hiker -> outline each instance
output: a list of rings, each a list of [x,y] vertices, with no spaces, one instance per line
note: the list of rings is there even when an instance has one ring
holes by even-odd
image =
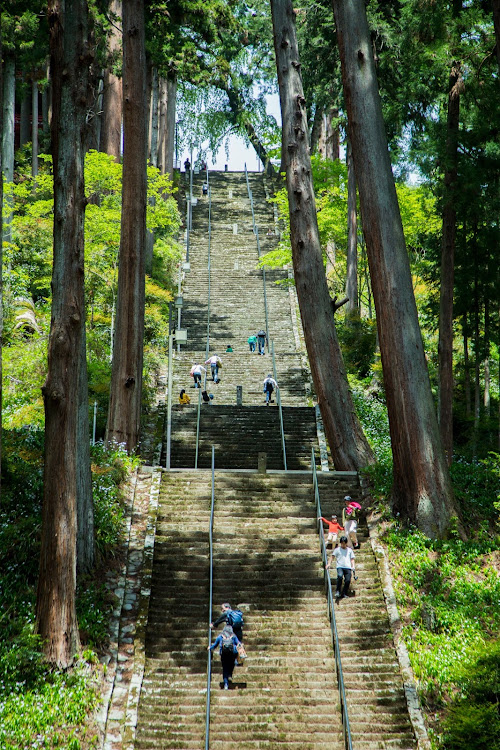
[[[226,349],[226,353],[232,353],[233,351],[232,345],[228,344]]]
[[[189,158],[186,158],[185,162],[184,163],[185,172],[188,173],[190,170],[191,166]]]
[[[332,556],[336,558],[337,574],[337,580],[335,597],[337,604],[343,598],[348,595],[351,577],[355,572],[355,558],[353,550],[347,546],[347,536],[340,536],[340,547],[336,547],[333,551]],[[330,568],[330,563],[327,563],[326,569]]]
[[[181,406],[190,404],[191,399],[190,398],[186,392],[184,388],[180,391],[179,398],[179,403]]]
[[[202,195],[204,195],[204,196],[208,194],[208,187],[207,183],[203,183],[202,188]]]
[[[266,332],[262,329],[260,329],[257,333],[258,350],[259,354],[264,355],[265,353],[265,345],[267,340],[267,336]]]
[[[345,506],[342,515],[342,520],[348,540],[351,541],[354,549],[359,549],[360,546],[357,537],[357,518],[358,512],[361,508],[360,503],[353,502],[350,496],[348,494],[344,499]]]
[[[190,374],[194,380],[194,388],[200,388],[201,384],[202,372],[206,373],[206,369],[202,365],[198,363],[194,363],[191,369]]]
[[[233,629],[235,634],[239,641],[243,641],[242,627],[243,625],[243,613],[238,609],[232,609],[230,603],[225,602],[221,606],[221,614],[214,622],[210,623],[210,628],[217,627],[222,622],[229,624]]]
[[[219,369],[222,365],[220,358],[214,353],[210,358],[205,361],[205,364],[210,364],[211,369],[212,379],[215,383],[219,383],[218,373]]]
[[[247,342],[249,344],[249,348],[251,352],[255,352],[256,351],[257,341],[257,337],[256,335],[252,335],[248,337]]]
[[[336,515],[332,513],[331,520],[329,520],[323,517],[318,517],[318,520],[320,520],[328,525],[328,534],[326,540],[326,546],[330,543],[332,544],[332,548],[337,546],[337,538],[339,531],[344,531],[344,527],[339,524]]]
[[[269,373],[263,382],[263,390],[265,394],[266,400],[266,406],[268,406],[271,401],[271,397],[274,390],[278,388],[278,384],[271,374]]]
[[[212,645],[207,647],[212,653],[218,645],[221,658],[223,681],[223,689],[228,691],[230,680],[232,683],[232,677],[238,652],[237,648],[240,642],[231,626],[226,624],[221,634],[216,639]]]

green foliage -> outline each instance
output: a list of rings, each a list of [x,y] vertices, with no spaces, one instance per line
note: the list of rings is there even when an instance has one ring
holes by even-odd
[[[374,360],[377,336],[376,321],[362,318],[357,313],[349,313],[342,318],[338,318],[336,326],[338,338],[341,345],[344,361],[347,371],[361,378],[368,377]]]
[[[497,639],[478,647],[473,660],[462,667],[458,674],[460,690],[445,715],[441,745],[444,750],[461,750],[466,747],[473,747],[482,750],[498,750],[500,746],[500,716],[499,711],[500,689],[500,640]]]
[[[2,502],[0,506],[0,598],[2,602],[0,617],[0,747],[19,748],[38,747],[75,749],[94,746],[94,731],[85,729],[89,716],[100,700],[93,669],[88,662],[96,661],[91,651],[83,655],[79,665],[69,673],[50,672],[42,657],[39,639],[34,632],[36,586],[40,548],[41,507],[43,491],[43,430],[31,427],[16,430],[3,430],[2,461]],[[119,486],[139,461],[118,446],[107,449],[101,443],[91,448],[96,541],[99,558],[108,560],[117,553],[123,541],[124,528],[122,495]],[[82,641],[94,648],[103,646],[107,639],[107,628],[113,601],[96,576],[80,582],[77,594],[77,609]]]

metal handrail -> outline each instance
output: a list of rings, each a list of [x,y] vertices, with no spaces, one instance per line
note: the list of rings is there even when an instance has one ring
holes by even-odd
[[[346,750],[352,750],[352,743],[343,676],[338,635],[335,616],[334,601],[330,576],[326,568],[327,560],[326,544],[324,539],[323,528],[320,519],[322,515],[317,474],[315,460],[314,449],[312,449],[311,456],[311,468],[313,480],[313,486],[315,498],[317,523],[320,541],[320,546],[323,564],[331,631],[334,650],[341,714],[343,730],[344,744]]]
[[[207,167],[206,174],[206,180],[208,188],[208,275],[207,310],[207,326],[206,341],[205,358],[208,359],[210,332],[210,307],[211,285],[211,193]],[[197,420],[195,452],[195,463],[194,468],[198,469],[199,443],[200,424],[201,414],[201,389],[200,387],[198,397]],[[204,380],[204,390],[206,390],[206,382],[207,374],[205,371]]]
[[[215,446],[212,444],[212,471],[211,494],[211,506],[209,536],[209,610],[208,645],[211,646],[212,632],[210,626],[212,620],[213,598],[213,533],[214,511],[214,503],[215,465],[214,456]],[[207,676],[206,718],[205,735],[205,750],[209,750],[210,703],[211,693],[211,674],[212,670],[211,651],[208,652]]]
[[[279,411],[280,425],[281,438],[282,446],[284,469],[287,472],[287,465],[286,448],[284,430],[283,415],[280,392],[279,385],[278,385],[276,393],[276,397]],[[271,349],[273,368],[273,376],[277,383],[277,375],[275,355],[274,348],[274,342],[271,342]]]

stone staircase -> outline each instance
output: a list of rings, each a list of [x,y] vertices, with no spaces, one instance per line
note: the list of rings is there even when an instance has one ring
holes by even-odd
[[[244,173],[211,173],[212,219],[210,354],[215,351],[223,360],[220,384],[207,383],[215,399],[201,407],[198,470],[193,472],[199,390],[192,389],[188,373],[193,362],[205,360],[208,285],[207,254],[208,199],[201,194],[202,176],[196,178],[194,189],[199,201],[194,209],[190,253],[191,271],[186,275],[182,326],[188,329],[188,345],[175,355],[174,391],[186,388],[192,399],[190,407],[173,406],[171,472],[163,473],[147,633],[145,669],[140,698],[135,750],[201,750],[205,745],[209,575],[208,563],[211,480],[211,445],[215,444],[214,613],[226,599],[245,612],[245,641],[249,657],[244,667],[235,669],[233,690],[222,691],[219,655],[212,658],[210,750],[288,750],[342,750],[343,744],[336,677],[309,467],[312,448],[318,452],[314,409],[306,405],[304,379],[295,345],[290,298],[286,286],[267,284],[270,332],[275,345],[290,473],[283,471],[278,408],[264,407],[261,381],[270,370],[270,357],[250,353],[245,339],[265,324],[262,272],[256,269],[257,254]],[[414,750],[415,744],[377,567],[365,528],[361,525],[356,563],[359,580],[352,583],[355,594],[335,607],[354,750]],[[362,500],[356,473],[318,472],[323,515],[341,514],[343,495]],[[272,211],[266,203],[261,175],[250,175],[263,249],[277,241],[264,235],[272,223]],[[268,473],[257,473],[258,453],[266,452]],[[243,387],[243,406],[236,406],[236,385]],[[224,354],[229,342],[234,353]],[[238,220],[238,235],[231,227]]]

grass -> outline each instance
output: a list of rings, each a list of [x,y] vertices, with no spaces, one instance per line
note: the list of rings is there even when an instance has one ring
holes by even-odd
[[[378,465],[369,471],[375,501],[387,528],[383,541],[387,548],[399,610],[403,621],[403,633],[429,726],[433,750],[464,750],[470,747],[476,750],[498,750],[500,746],[500,721],[499,714],[500,692],[500,529],[499,523],[500,455],[491,452],[484,460],[456,459],[451,471],[455,495],[462,516],[466,521],[469,539],[464,542],[454,529],[446,540],[429,540],[418,529],[405,526],[392,516],[390,509],[392,463],[385,406],[375,397],[369,396],[352,383],[358,413],[368,438],[379,460]]]
[[[0,619],[0,749],[25,750],[29,748],[63,748],[67,750],[89,750],[97,745],[97,729],[91,718],[100,701],[100,685],[103,673],[96,654],[107,642],[109,617],[114,602],[101,581],[103,572],[112,565],[123,537],[124,525],[123,505],[119,486],[134,463],[121,448],[105,450],[101,443],[92,449],[93,488],[95,509],[96,543],[99,564],[92,576],[78,584],[77,607],[81,639],[85,647],[75,667],[67,672],[52,670],[43,660],[41,645],[34,628],[41,523],[43,432],[37,428],[3,431],[2,502],[0,508],[0,598],[3,604]]]

